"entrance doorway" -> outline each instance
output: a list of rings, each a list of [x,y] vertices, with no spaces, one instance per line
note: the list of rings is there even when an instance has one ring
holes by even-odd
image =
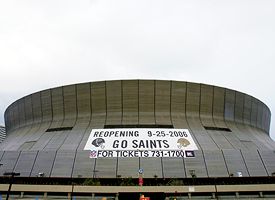
[[[165,200],[165,196],[166,197],[164,193],[141,193],[143,194],[139,193],[130,193],[124,192],[126,193],[119,193],[119,200],[139,200],[140,196],[143,195],[145,196],[143,197],[150,197],[150,200]]]

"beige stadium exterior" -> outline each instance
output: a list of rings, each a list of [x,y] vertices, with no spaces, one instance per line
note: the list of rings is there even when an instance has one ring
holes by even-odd
[[[5,124],[7,132],[7,137],[0,145],[0,175],[7,171],[20,172],[20,177],[37,177],[40,172],[46,177],[55,178],[122,178],[130,177],[138,178],[138,169],[144,169],[143,178],[177,178],[182,179],[194,177],[199,178],[240,177],[272,177],[275,173],[275,144],[269,136],[271,114],[269,108],[261,101],[249,95],[234,90],[210,85],[177,81],[149,80],[116,80],[76,84],[48,89],[28,95],[14,102],[5,111]],[[188,129],[198,148],[195,152],[195,158],[155,158],[89,158],[89,151],[85,151],[84,147],[92,130],[105,128],[163,128]],[[212,193],[212,199],[214,193],[219,192],[217,186],[203,190],[203,188],[177,188],[178,192],[184,190],[187,194],[198,191]],[[226,188],[220,192],[238,192],[241,186],[230,189]],[[270,185],[263,186],[259,191],[274,191]],[[93,189],[95,193],[105,189]],[[250,188],[242,191],[257,191]],[[117,186],[117,192],[121,192]],[[172,188],[170,192],[176,189]]]

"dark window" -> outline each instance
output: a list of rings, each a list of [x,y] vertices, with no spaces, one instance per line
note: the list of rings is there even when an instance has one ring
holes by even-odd
[[[232,132],[229,128],[221,127],[214,127],[204,126],[204,127],[206,130],[219,131]]]
[[[64,131],[71,130],[74,128],[72,127],[59,127],[55,128],[50,128],[45,131],[47,132],[51,132],[60,131]]]

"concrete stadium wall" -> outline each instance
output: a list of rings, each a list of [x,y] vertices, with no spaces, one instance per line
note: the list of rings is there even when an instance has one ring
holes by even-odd
[[[0,174],[9,169],[20,170],[24,176],[36,176],[38,172],[43,171],[47,176],[56,177],[116,177],[120,175],[124,177],[137,177],[137,169],[142,166],[145,172],[145,177],[152,178],[156,175],[160,177],[190,177],[189,170],[195,170],[198,177],[228,176],[239,171],[245,176],[267,176],[275,172],[275,144],[269,136],[270,119],[271,115],[269,108],[258,99],[240,92],[224,88],[209,85],[186,82],[153,80],[118,80],[86,83],[64,86],[41,91],[22,98],[16,101],[8,107],[5,113],[5,120],[7,131],[7,138],[0,146],[0,162],[4,164],[0,170]],[[95,128],[103,128],[107,125],[169,125],[175,128],[187,128],[191,133],[199,149],[196,153],[196,157],[191,159],[173,158],[127,158],[89,159],[89,152],[83,150],[91,130]],[[72,130],[57,130],[68,126]],[[58,131],[46,132],[50,129]]]
[[[15,129],[24,127],[35,124],[50,123],[50,128],[65,126],[74,126],[77,120],[89,121],[96,120],[101,126],[107,124],[176,124],[178,118],[182,119],[191,118],[199,118],[203,126],[211,126],[228,127],[227,122],[233,122],[257,128],[267,133],[269,132],[271,114],[269,109],[264,103],[253,97],[243,93],[228,89],[209,85],[186,82],[143,80],[123,80],[121,81],[115,81],[95,82],[64,86],[38,92],[22,98],[16,101],[8,107],[5,113],[5,123],[8,132]]]

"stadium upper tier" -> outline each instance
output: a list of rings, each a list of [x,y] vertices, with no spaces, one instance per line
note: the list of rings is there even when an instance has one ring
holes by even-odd
[[[243,176],[267,176],[275,172],[275,144],[269,136],[270,121],[271,115],[269,108],[259,100],[249,95],[234,90],[210,85],[187,82],[155,80],[116,80],[75,84],[45,90],[28,95],[14,102],[5,111],[5,125],[7,132],[7,138],[0,145],[0,153],[1,163],[8,163],[6,168],[10,167],[17,171],[24,171],[21,176],[33,176],[42,171],[48,176],[69,177],[108,177],[127,176],[137,177],[137,169],[144,168],[144,177],[190,177],[189,171],[194,171],[197,177],[227,177],[240,171]],[[89,158],[89,151],[83,151],[92,130],[105,128],[155,128],[188,129],[198,149],[195,153],[195,158],[123,158]],[[6,167],[2,167],[0,171],[4,171]]]

